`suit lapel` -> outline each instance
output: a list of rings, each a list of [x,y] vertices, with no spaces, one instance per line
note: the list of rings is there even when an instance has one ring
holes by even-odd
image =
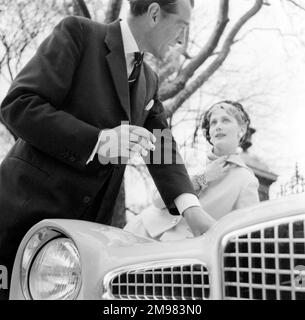
[[[142,63],[142,65],[139,77],[135,85],[131,99],[132,111],[132,119],[134,124],[140,124],[144,110],[145,106],[146,88],[146,81],[144,71],[144,66]]]
[[[120,26],[119,20],[108,25],[107,34],[105,38],[105,42],[109,48],[110,52],[106,57],[111,73],[114,84],[119,98],[122,106],[125,111],[129,121],[131,121],[130,106],[129,90],[127,74],[125,57]]]

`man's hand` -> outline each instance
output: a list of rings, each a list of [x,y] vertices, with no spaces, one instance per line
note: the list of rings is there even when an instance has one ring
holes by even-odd
[[[200,207],[190,207],[183,212],[183,215],[186,221],[190,227],[195,237],[199,236],[206,232],[216,221],[215,219],[214,219],[209,215]]]
[[[149,151],[154,151],[155,149],[154,143],[156,142],[156,137],[150,132],[146,128],[126,124],[117,127],[113,129],[106,129],[101,132],[100,143],[99,147],[97,152],[99,156],[99,160],[102,164],[106,164],[113,159],[117,159],[120,157],[126,160],[130,159],[137,155],[147,156]]]

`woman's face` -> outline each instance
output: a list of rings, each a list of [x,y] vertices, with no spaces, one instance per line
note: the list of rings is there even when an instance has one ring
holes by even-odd
[[[239,145],[240,140],[244,133],[241,127],[234,116],[233,116],[225,110],[221,108],[215,107],[215,110],[212,112],[210,120],[210,127],[209,132],[214,149],[214,153],[217,155],[225,155],[235,153],[237,148]],[[225,107],[226,107],[226,104],[221,104]]]

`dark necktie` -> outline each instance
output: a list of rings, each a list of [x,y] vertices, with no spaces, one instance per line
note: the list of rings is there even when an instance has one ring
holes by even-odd
[[[139,75],[141,68],[141,67],[143,60],[143,54],[142,54],[139,52],[135,52],[134,55],[135,61],[133,69],[128,79],[128,81],[129,85],[133,85],[134,83],[137,79]]]

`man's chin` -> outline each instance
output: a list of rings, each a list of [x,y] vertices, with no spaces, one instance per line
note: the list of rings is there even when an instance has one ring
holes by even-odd
[[[165,56],[161,54],[155,55],[155,57],[160,61],[165,61]]]
[[[166,60],[167,57],[169,52],[168,48],[163,48],[165,47],[161,48],[160,48],[156,54],[155,57],[161,61],[162,61]]]
[[[162,52],[154,50],[147,50],[148,53],[152,55],[152,56],[158,60],[159,60],[163,61],[164,59],[164,55],[163,57]]]

